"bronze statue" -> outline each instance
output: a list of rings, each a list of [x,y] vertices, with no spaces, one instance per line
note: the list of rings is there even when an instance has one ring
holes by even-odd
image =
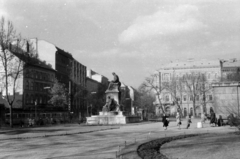
[[[110,97],[112,96],[108,96],[106,104],[103,106],[102,110],[103,112],[114,111],[120,111],[120,109],[118,108],[120,108],[116,101],[112,98]]]

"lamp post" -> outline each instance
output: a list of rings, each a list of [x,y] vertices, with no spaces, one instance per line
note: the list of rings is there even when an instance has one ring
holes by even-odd
[[[35,120],[36,122],[37,114],[37,99],[35,102]]]
[[[89,107],[91,107],[91,109],[90,113],[91,111],[90,116],[92,115],[92,104],[90,104],[90,106],[87,106],[87,114],[89,117],[89,110],[88,112]]]
[[[98,92],[91,92],[91,96],[93,99],[93,95],[97,93]],[[92,114],[92,101],[89,107],[91,107],[91,116]],[[99,106],[97,106],[97,113],[99,113]]]

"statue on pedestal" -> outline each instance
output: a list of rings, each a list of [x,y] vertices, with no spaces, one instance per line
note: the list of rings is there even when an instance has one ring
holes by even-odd
[[[118,103],[112,98],[110,97],[112,96],[108,96],[107,98],[107,102],[106,103],[103,107],[102,110],[103,112],[116,111],[120,111],[120,107]]]
[[[120,91],[121,81],[120,83],[119,78],[113,71],[112,75],[113,73],[114,78],[109,84],[108,89],[106,91],[106,97],[107,95],[106,104],[103,106],[102,111],[105,112],[110,112],[108,111],[119,112],[120,110],[120,105],[119,103],[121,95],[121,89]]]
[[[118,76],[114,71],[112,74],[114,79],[109,83],[108,90],[112,90],[114,87],[114,85],[118,85],[117,86],[119,92],[118,97],[119,95],[119,100],[120,102],[121,94],[121,90],[120,89],[121,83]]]

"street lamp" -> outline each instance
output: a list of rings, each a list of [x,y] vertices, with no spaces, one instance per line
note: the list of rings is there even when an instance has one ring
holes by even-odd
[[[37,105],[37,99],[35,102],[35,120],[36,122],[37,112],[37,107],[36,109]]]
[[[98,92],[91,92],[91,96],[94,97],[92,96]],[[91,116],[92,114],[92,105],[91,103],[89,107],[91,107]],[[97,113],[99,113],[99,104],[97,108]]]
[[[92,114],[92,104],[89,106],[87,106],[87,115],[89,116],[88,108],[91,107],[91,112],[90,117]]]

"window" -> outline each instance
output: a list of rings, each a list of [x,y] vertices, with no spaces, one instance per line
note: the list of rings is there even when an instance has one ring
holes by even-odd
[[[37,83],[35,83],[35,90],[37,90],[38,92],[39,88],[39,84]]]
[[[39,74],[40,77],[38,78],[42,79],[42,75],[43,76],[41,72]]]
[[[196,96],[196,101],[199,101],[199,95]]]
[[[208,95],[209,102],[210,101],[212,101],[213,97],[212,99],[212,95]]]
[[[208,77],[209,80],[211,78],[211,74],[209,72]]]
[[[31,104],[33,104],[33,103],[34,98],[32,94],[31,96]]]
[[[38,78],[38,72],[36,70],[35,77],[36,78]]]
[[[30,82],[30,90],[33,90],[33,82]]]
[[[165,73],[163,76],[163,80],[166,81],[170,80],[171,78],[169,73]]]
[[[40,96],[39,99],[39,103],[42,104],[42,96]]]
[[[183,101],[187,101],[187,96],[185,94],[183,97]]]
[[[25,101],[27,105],[29,102],[29,97],[27,93],[26,95],[26,98]]]
[[[194,96],[190,95],[190,101],[193,101],[193,97]]]
[[[28,91],[29,87],[29,81],[27,79],[26,84],[26,88]]]
[[[165,97],[165,101],[168,102],[169,100],[169,95],[166,95]]]

